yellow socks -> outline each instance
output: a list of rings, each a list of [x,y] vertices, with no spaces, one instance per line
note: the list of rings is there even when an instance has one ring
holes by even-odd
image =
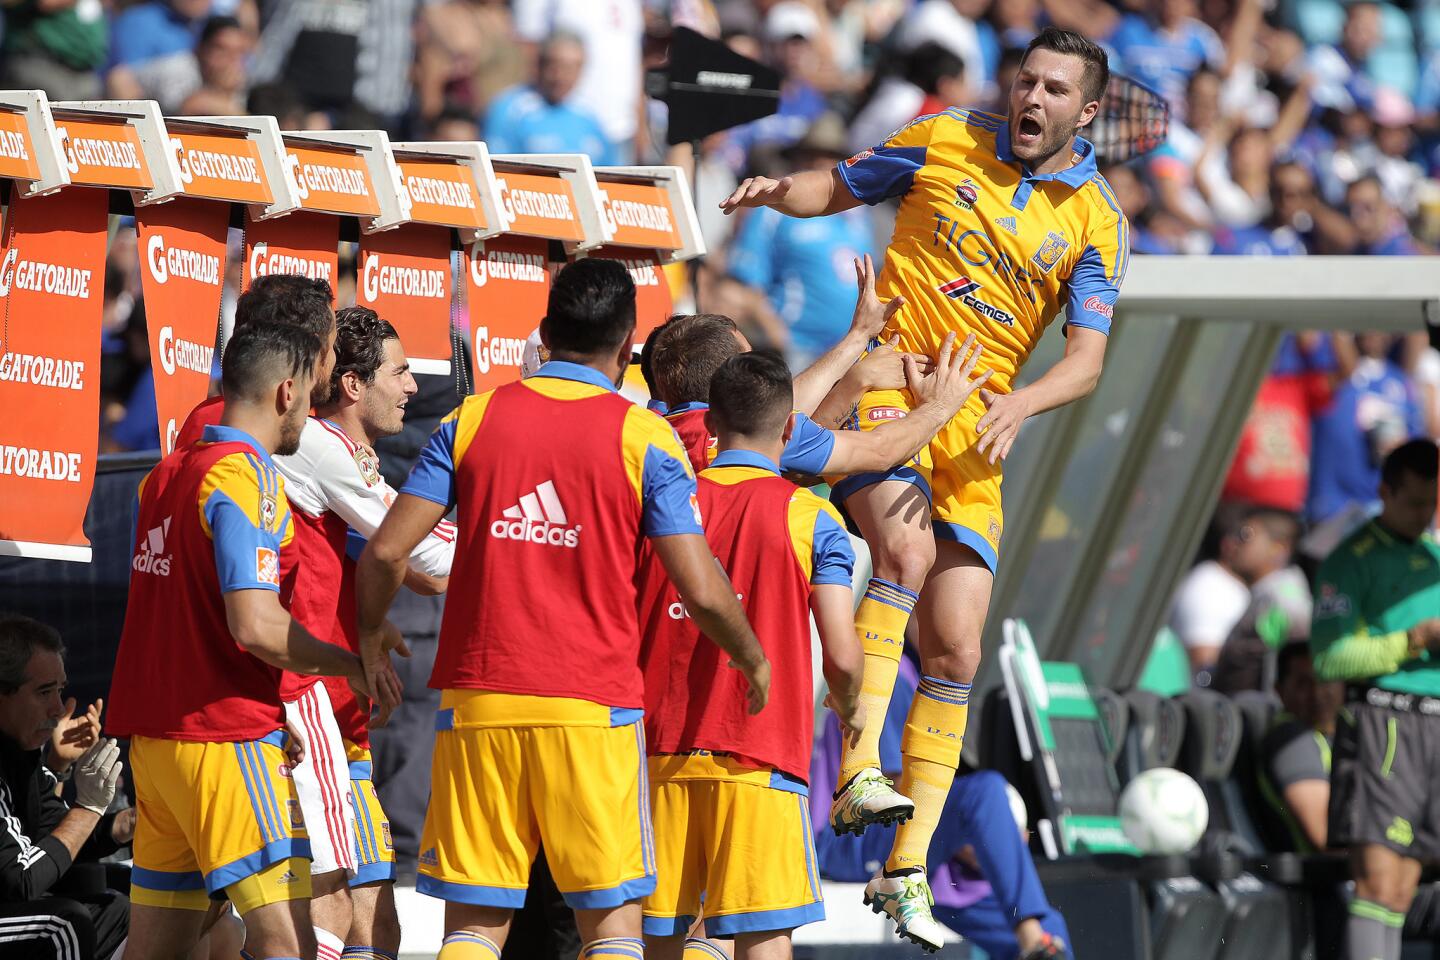
[[[968,715],[968,701],[971,685],[923,675],[909,712],[902,738],[903,772],[897,790],[915,803],[913,819],[898,826],[891,853],[886,864],[886,871],[925,869],[928,849],[958,768]]]
[[[578,960],[644,960],[644,947],[643,940],[636,938],[605,938],[586,943],[579,954]]]
[[[917,594],[897,584],[873,577],[856,612],[856,629],[865,653],[863,683],[860,700],[865,705],[867,720],[866,727],[857,745],[845,748],[836,792],[865,767],[880,767],[879,744],[903,649],[905,629],[918,598]]]
[[[444,939],[436,960],[499,960],[502,950],[491,940],[483,935],[462,931],[449,933]]]
[[[684,941],[684,960],[731,960],[730,955],[714,943],[705,939],[689,938]]]

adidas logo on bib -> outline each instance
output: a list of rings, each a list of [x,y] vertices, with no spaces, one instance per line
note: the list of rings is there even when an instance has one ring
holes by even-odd
[[[494,520],[490,527],[490,535],[498,539],[520,541],[573,549],[577,547],[581,524],[571,526],[552,481],[544,481],[534,491],[521,497],[518,504],[504,510],[502,518]]]

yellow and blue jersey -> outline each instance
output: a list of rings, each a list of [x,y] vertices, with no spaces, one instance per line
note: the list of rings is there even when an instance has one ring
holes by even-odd
[[[904,349],[934,357],[946,332],[974,333],[984,351],[982,365],[994,370],[991,387],[1005,392],[1049,323],[1065,308],[1068,324],[1108,332],[1129,257],[1128,224],[1110,187],[1097,170],[1093,145],[1077,137],[1073,165],[1055,174],[1032,174],[1011,152],[1008,122],[1001,116],[982,112],[954,109],[916,119],[882,143],[842,162],[836,169],[854,197],[869,204],[900,197],[900,208],[876,290],[883,299],[903,295],[908,303],[893,320]]]

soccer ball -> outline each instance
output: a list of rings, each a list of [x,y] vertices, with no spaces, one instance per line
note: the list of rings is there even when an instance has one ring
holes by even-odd
[[[1144,854],[1170,855],[1187,853],[1198,843],[1208,824],[1208,804],[1200,786],[1185,773],[1169,768],[1155,768],[1141,773],[1126,786],[1120,798],[1119,811],[1123,830],[1131,842]]]

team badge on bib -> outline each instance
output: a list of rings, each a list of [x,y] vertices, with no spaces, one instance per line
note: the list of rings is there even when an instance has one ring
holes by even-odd
[[[260,503],[260,515],[262,526],[267,530],[273,530],[278,513],[278,505],[276,500],[271,494],[263,494]]]

